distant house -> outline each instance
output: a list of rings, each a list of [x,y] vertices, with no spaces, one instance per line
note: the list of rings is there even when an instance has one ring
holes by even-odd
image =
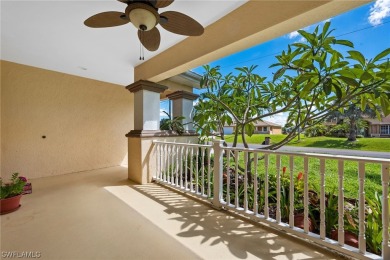
[[[376,119],[369,119],[371,118],[363,119],[368,122],[369,125],[367,131],[366,135],[372,137],[390,137],[390,115],[386,117],[384,117],[380,120]]]
[[[255,125],[255,133],[258,134],[282,134],[282,126],[268,121],[256,121],[254,125]],[[231,125],[229,126],[224,126],[224,133],[227,134],[232,134],[234,129],[235,125]]]

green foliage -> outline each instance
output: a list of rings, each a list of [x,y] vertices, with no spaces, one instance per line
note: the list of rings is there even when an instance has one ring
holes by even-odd
[[[255,128],[253,122],[258,116],[276,108],[276,104],[270,104],[270,100],[278,93],[270,89],[264,82],[265,78],[253,73],[257,66],[236,68],[236,75],[229,74],[223,77],[220,72],[220,68],[216,67],[212,68],[208,65],[204,66],[205,72],[202,78],[201,83],[202,87],[206,88],[207,92],[200,95],[199,101],[195,107],[193,119],[198,132],[203,136],[211,135],[218,132],[222,138],[224,136],[223,127],[234,125],[234,135],[245,134],[251,136],[254,132]]]
[[[349,125],[345,123],[341,123],[343,124],[338,124],[332,127],[327,131],[326,136],[341,137],[346,137],[346,136],[349,131]]]
[[[287,124],[292,126],[284,140],[269,146],[264,149],[277,149],[292,140],[298,134],[298,130],[304,128],[308,125],[315,125],[321,122],[333,112],[347,108],[352,105],[359,106],[363,111],[367,106],[372,109],[380,106],[385,116],[390,114],[390,62],[386,59],[390,54],[390,48],[383,51],[370,60],[361,53],[353,49],[353,43],[347,40],[339,39],[331,35],[330,22],[323,24],[322,32],[318,26],[313,32],[298,31],[307,42],[290,44],[281,54],[276,56],[277,62],[269,67],[276,68],[272,82],[266,82],[265,78],[255,73],[256,66],[236,68],[237,75],[230,74],[223,76],[218,67],[205,66],[206,71],[201,82],[202,87],[207,88],[207,93],[201,95],[200,102],[195,108],[195,124],[204,136],[214,132],[219,132],[224,140],[223,126],[235,124],[235,141],[240,131],[243,144],[247,146],[246,135],[251,136],[253,123],[268,116],[285,112],[289,113]],[[346,57],[336,49],[341,45],[351,48]]]
[[[366,241],[368,250],[376,254],[380,255],[382,246],[382,242],[383,238],[382,235],[383,231],[382,218],[382,203],[381,196],[376,192],[374,197],[370,198],[366,197],[366,199],[368,206],[367,219],[365,223],[366,237]]]
[[[19,173],[13,173],[10,182],[4,183],[1,177],[0,180],[0,199],[3,199],[12,197],[21,194],[26,183],[24,180],[18,177]]]
[[[331,231],[335,229],[337,225],[338,221],[338,196],[334,195],[336,194],[336,188],[334,187],[331,192],[327,193],[326,196],[327,200],[326,201],[325,215],[326,231],[326,235],[331,238]]]
[[[325,125],[321,124],[317,124],[312,126],[311,126],[305,129],[305,133],[304,133],[306,137],[314,137],[323,136],[325,135],[327,131],[327,127]]]
[[[163,111],[168,117],[161,120],[160,125],[160,129],[163,130],[169,130],[177,132],[180,135],[184,133],[185,131],[184,126],[182,122],[185,118],[186,117],[182,116],[174,117],[172,120],[169,114],[164,111]]]

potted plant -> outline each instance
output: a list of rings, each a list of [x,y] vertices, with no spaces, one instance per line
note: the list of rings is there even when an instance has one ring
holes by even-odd
[[[27,180],[23,177],[18,177],[18,173],[13,173],[10,182],[4,183],[2,178],[0,178],[0,214],[6,214],[12,212],[16,210],[20,207],[20,201],[26,181]]]

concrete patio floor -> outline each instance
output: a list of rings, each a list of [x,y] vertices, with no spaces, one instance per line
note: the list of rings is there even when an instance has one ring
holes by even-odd
[[[197,201],[155,184],[135,185],[127,180],[127,169],[121,166],[91,171],[44,178],[32,180],[33,193],[22,197],[22,206],[18,211],[1,216],[1,249],[3,258],[5,252],[39,252],[41,259],[336,259],[336,256],[320,249],[268,229],[249,223],[224,212],[215,210]]]

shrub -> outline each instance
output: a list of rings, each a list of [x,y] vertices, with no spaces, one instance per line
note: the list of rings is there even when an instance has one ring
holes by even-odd
[[[305,129],[305,136],[308,137],[313,137],[324,136],[327,131],[327,129],[325,125],[321,124],[317,124],[309,127]]]

